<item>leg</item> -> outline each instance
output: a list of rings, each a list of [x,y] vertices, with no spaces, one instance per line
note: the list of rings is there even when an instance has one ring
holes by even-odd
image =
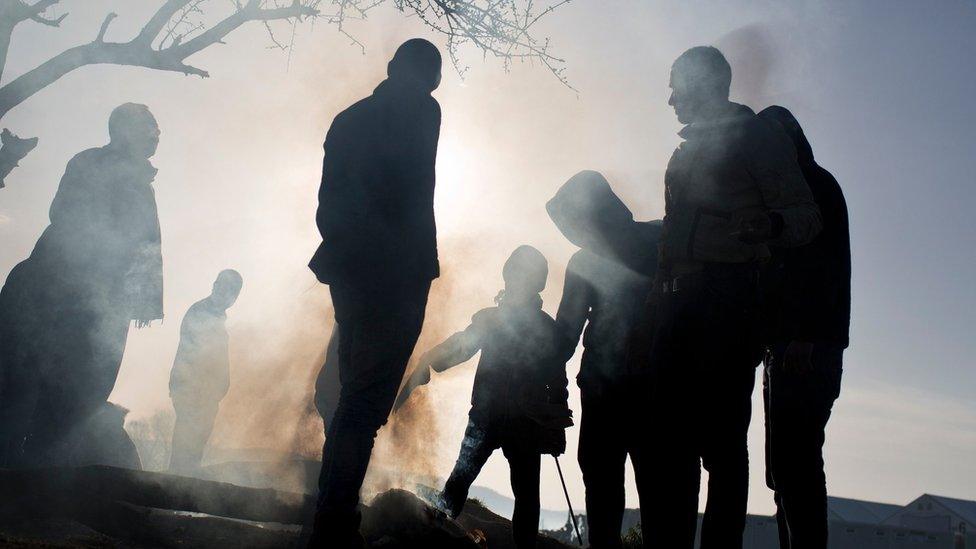
[[[170,471],[182,473],[191,473],[199,469],[207,443],[212,433],[215,420],[219,407],[219,401],[213,398],[189,397],[174,395],[173,399],[176,412],[170,466]]]
[[[676,293],[662,297],[652,351],[650,365],[652,376],[642,388],[646,396],[637,417],[641,418],[646,433],[636,445],[642,484],[652,488],[641,501],[642,531],[645,547],[668,549],[692,549],[695,545],[698,515],[698,496],[700,488],[700,461],[696,446],[695,421],[696,413],[693,353],[688,351],[698,346],[693,328],[688,321],[689,304],[679,302]]]
[[[767,368],[768,384],[768,433],[770,452],[769,473],[775,487],[778,505],[789,533],[789,549],[824,549],[827,545],[827,498],[822,449],[825,438],[825,430],[833,403],[839,394],[842,366],[842,349],[819,346],[814,349],[812,372],[801,374],[783,371],[781,367],[783,346],[779,346],[775,351]]]
[[[790,549],[789,531],[782,505],[781,499],[775,491],[775,485],[772,474],[771,445],[771,435],[769,380],[768,370],[772,357],[772,353],[767,353],[763,370],[763,395],[765,440],[764,444],[765,450],[765,472],[766,484],[769,489],[774,491],[774,502],[776,506],[776,514],[779,545],[780,549]]]
[[[586,490],[585,494],[588,538],[592,549],[617,548],[621,547],[621,525],[625,505],[624,470],[627,454],[623,438],[624,434],[619,426],[624,417],[615,413],[618,407],[606,399],[597,398],[587,399],[584,395],[581,421],[578,457]]]
[[[711,401],[705,409],[706,414],[703,421],[701,437],[702,458],[704,466],[709,473],[708,496],[702,526],[701,549],[717,548],[741,548],[747,510],[748,492],[748,457],[747,434],[751,416],[751,397],[755,376],[754,368],[748,365],[729,363],[726,367],[738,369],[730,375],[717,376],[718,385],[713,385],[706,392]]]
[[[487,433],[474,422],[469,420],[455,466],[446,484],[441,496],[443,509],[453,518],[457,518],[461,513],[466,502],[469,489],[494,450],[496,448],[490,443]]]
[[[654,478],[646,466],[644,457],[645,445],[633,433],[620,433],[628,438],[626,448],[631,460],[634,474],[640,512],[641,528],[646,524],[651,525],[653,519],[650,514],[652,502],[657,498],[656,488],[653,484]],[[628,409],[633,411],[633,403],[638,402],[637,394],[633,394],[626,400],[629,404]]]
[[[505,454],[510,466],[511,483],[515,499],[512,523],[514,543],[517,549],[531,549],[536,547],[540,513],[540,479],[541,457],[538,453],[519,449],[510,451],[506,450]]]
[[[42,392],[35,410],[28,450],[37,466],[70,466],[71,456],[91,419],[105,404],[115,384],[123,357],[130,320],[123,316],[103,314],[99,311],[79,308],[69,312],[46,336],[52,343],[43,359],[46,373],[41,381]]]
[[[702,524],[701,549],[742,549],[748,497],[748,457],[747,434],[751,418],[751,398],[755,383],[756,367],[761,360],[760,327],[757,311],[759,306],[757,280],[754,270],[748,266],[739,269],[723,266],[706,268],[702,289],[702,304],[696,312],[698,347],[696,354],[697,374],[700,380],[697,405],[699,433],[697,444],[703,463],[709,474],[709,492]]]
[[[338,350],[340,337],[338,323],[335,323],[326,351],[324,362],[316,379],[314,400],[316,408],[322,418],[326,432],[331,424],[337,407],[341,386],[339,379],[339,365]]]
[[[318,504],[311,546],[321,546],[326,538],[333,539],[337,532],[356,536],[359,520],[358,510],[359,493],[369,462],[377,430],[387,421],[407,364],[421,330],[429,283],[405,292],[366,291],[333,286],[332,291],[337,320],[342,326],[339,344],[340,379],[341,387],[338,405],[324,445]]]
[[[36,366],[22,357],[16,357],[11,354],[0,358],[3,362],[2,381],[0,381],[0,468],[13,468],[30,465],[24,458],[24,445],[30,431],[31,420],[39,397],[39,380],[32,366]]]

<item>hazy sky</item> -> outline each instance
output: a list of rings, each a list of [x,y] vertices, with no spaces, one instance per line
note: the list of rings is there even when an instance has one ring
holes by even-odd
[[[572,173],[585,168],[602,170],[641,219],[662,215],[662,172],[676,143],[679,125],[667,104],[669,63],[687,47],[706,43],[721,46],[733,63],[733,97],[757,109],[776,102],[791,108],[805,128],[820,163],[835,174],[846,193],[850,210],[854,260],[852,345],[846,357],[843,389],[827,434],[828,486],[834,495],[903,503],[924,492],[976,499],[976,344],[970,334],[976,315],[976,224],[973,211],[976,194],[976,3],[967,2],[777,2],[577,0],[548,17],[537,30],[567,62],[567,75],[579,93],[568,90],[538,65],[516,65],[509,73],[471,48],[462,52],[469,71],[463,81],[448,67],[436,96],[443,110],[436,204],[444,277],[435,284],[420,352],[459,328],[494,296],[501,284],[500,267],[512,249],[525,242],[541,249],[551,263],[545,310],[555,313],[566,260],[574,251],[547,219],[543,204]],[[417,35],[443,41],[386,5],[348,27],[366,46],[365,54],[325,23],[298,26],[293,56],[271,49],[261,26],[242,27],[222,44],[190,59],[213,75],[210,80],[118,66],[87,67],[68,75],[12,111],[1,124],[21,136],[40,136],[40,145],[9,178],[0,194],[0,278],[27,255],[47,222],[47,210],[66,163],[77,152],[107,142],[106,118],[113,107],[127,100],[149,104],[162,129],[155,185],[163,234],[166,321],[131,334],[114,399],[140,420],[169,409],[167,383],[182,314],[191,303],[206,295],[218,270],[237,267],[246,279],[240,302],[230,312],[233,385],[219,416],[214,443],[312,452],[321,441],[314,425],[296,425],[308,404],[310,384],[331,325],[328,294],[304,267],[317,242],[314,217],[324,134],[335,113],[371,91],[384,75],[386,62],[399,42]],[[71,12],[60,30],[24,23],[14,34],[5,79],[19,74],[65,48],[92,40],[105,13],[118,12],[106,39],[129,40],[159,1],[63,0],[58,13]],[[461,440],[474,362],[436,379],[419,411],[436,429],[426,429],[430,473],[447,475]],[[762,483],[761,407],[757,399],[751,436],[752,470],[751,512],[771,513],[773,499]],[[582,508],[582,483],[575,457],[577,430],[571,428],[565,466],[576,506]],[[478,481],[509,495],[506,464],[499,452]],[[543,506],[565,508],[553,468],[543,468]],[[379,445],[384,466],[395,468],[399,460],[387,435]],[[578,392],[571,403],[579,416]]]

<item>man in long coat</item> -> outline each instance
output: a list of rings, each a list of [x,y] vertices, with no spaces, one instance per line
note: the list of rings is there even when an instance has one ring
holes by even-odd
[[[11,270],[0,296],[0,466],[71,464],[72,449],[98,437],[85,436],[83,425],[105,405],[117,379],[130,323],[142,327],[162,317],[162,264],[158,216],[152,183],[157,171],[148,160],[154,155],[160,137],[157,123],[146,106],[129,103],[113,109],[109,122],[110,144],[78,153],[68,164],[50,209],[50,222],[29,257]]]

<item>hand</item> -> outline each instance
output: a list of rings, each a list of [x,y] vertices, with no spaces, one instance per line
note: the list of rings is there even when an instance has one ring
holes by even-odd
[[[405,404],[414,389],[429,383],[431,376],[429,367],[426,362],[422,361],[420,366],[416,369],[410,377],[398,396],[394,404],[393,411],[395,413]]]
[[[732,234],[741,242],[748,244],[759,244],[768,241],[772,235],[773,225],[772,221],[767,213],[759,213],[751,217],[740,220],[738,227]]]
[[[796,374],[804,374],[813,371],[812,358],[814,347],[813,343],[795,340],[790,342],[786,349],[784,354],[782,367],[784,371]]]

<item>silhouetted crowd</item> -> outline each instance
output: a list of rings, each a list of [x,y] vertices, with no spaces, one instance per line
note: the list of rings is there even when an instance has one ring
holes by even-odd
[[[699,539],[703,549],[742,547],[748,491],[748,431],[756,367],[763,362],[768,484],[775,492],[782,548],[827,547],[826,489],[822,455],[825,427],[838,392],[850,313],[850,253],[846,204],[837,182],[815,162],[809,143],[790,111],[776,105],[759,113],[728,100],[732,69],[719,50],[700,46],[684,52],[672,65],[670,105],[685,128],[665,173],[664,220],[638,223],[601,174],[588,170],[571,177],[546,206],[551,218],[567,239],[581,249],[569,261],[556,319],[541,310],[549,266],[540,251],[524,245],[514,251],[502,270],[505,286],[491,307],[475,313],[469,326],[425,353],[399,389],[420,330],[430,281],[438,275],[433,212],[434,169],[440,113],[431,93],[440,81],[441,58],[433,44],[411,39],[399,48],[375,93],[337,115],[327,137],[317,222],[324,241],[309,266],[332,293],[339,333],[335,359],[341,386],[324,447],[319,500],[310,547],[360,547],[358,496],[378,428],[430,377],[479,354],[468,423],[455,467],[435,504],[454,518],[461,513],[469,488],[493,451],[500,448],[509,462],[514,495],[513,534],[517,548],[535,547],[539,517],[540,456],[565,452],[565,429],[573,424],[565,371],[582,335],[579,461],[584,476],[589,544],[595,549],[620,547],[626,458],[633,464],[640,501],[644,546],[670,549],[695,547],[701,466],[708,470],[708,496]]]
[[[809,142],[791,111],[775,105],[758,112],[729,100],[732,70],[719,49],[691,47],[671,67],[669,104],[684,127],[665,174],[663,220],[638,222],[601,173],[586,170],[571,177],[546,205],[550,218],[578,250],[569,261],[556,318],[542,310],[549,265],[538,249],[520,245],[505,263],[495,306],[475,312],[469,326],[422,354],[413,372],[405,371],[423,326],[430,284],[439,274],[433,199],[441,112],[432,94],[441,81],[441,55],[432,43],[416,38],[401,45],[388,65],[388,77],[368,96],[337,115],[327,134],[316,222],[323,240],[308,266],[331,293],[336,325],[315,395],[327,429],[310,547],[365,548],[359,529],[359,495],[379,428],[432,376],[479,355],[468,422],[455,468],[433,504],[454,518],[461,514],[470,487],[495,449],[509,461],[514,498],[513,535],[517,548],[535,547],[538,532],[541,459],[566,452],[566,429],[574,425],[565,366],[581,342],[579,462],[585,483],[588,542],[595,549],[620,547],[626,459],[634,468],[645,548],[692,549],[698,533],[702,549],[741,548],[748,493],[748,429],[757,367],[762,363],[767,484],[774,492],[782,548],[825,548],[827,543],[826,486],[822,450],[826,425],[840,389],[844,349],[849,345],[851,260],[847,208],[838,182],[816,162]],[[110,144],[80,153],[69,162],[51,207],[49,224],[29,257],[14,268],[0,293],[0,467],[73,466],[94,463],[140,468],[138,453],[121,426],[126,410],[107,402],[118,375],[130,323],[141,328],[162,317],[162,260],[151,163],[160,136],[156,121],[145,106],[125,103],[109,119]],[[219,272],[211,293],[186,311],[169,385],[176,416],[170,469],[186,475],[198,471],[230,376],[226,312],[238,298],[244,279],[234,270]],[[708,494],[701,530],[697,533],[701,466],[708,471]]]

